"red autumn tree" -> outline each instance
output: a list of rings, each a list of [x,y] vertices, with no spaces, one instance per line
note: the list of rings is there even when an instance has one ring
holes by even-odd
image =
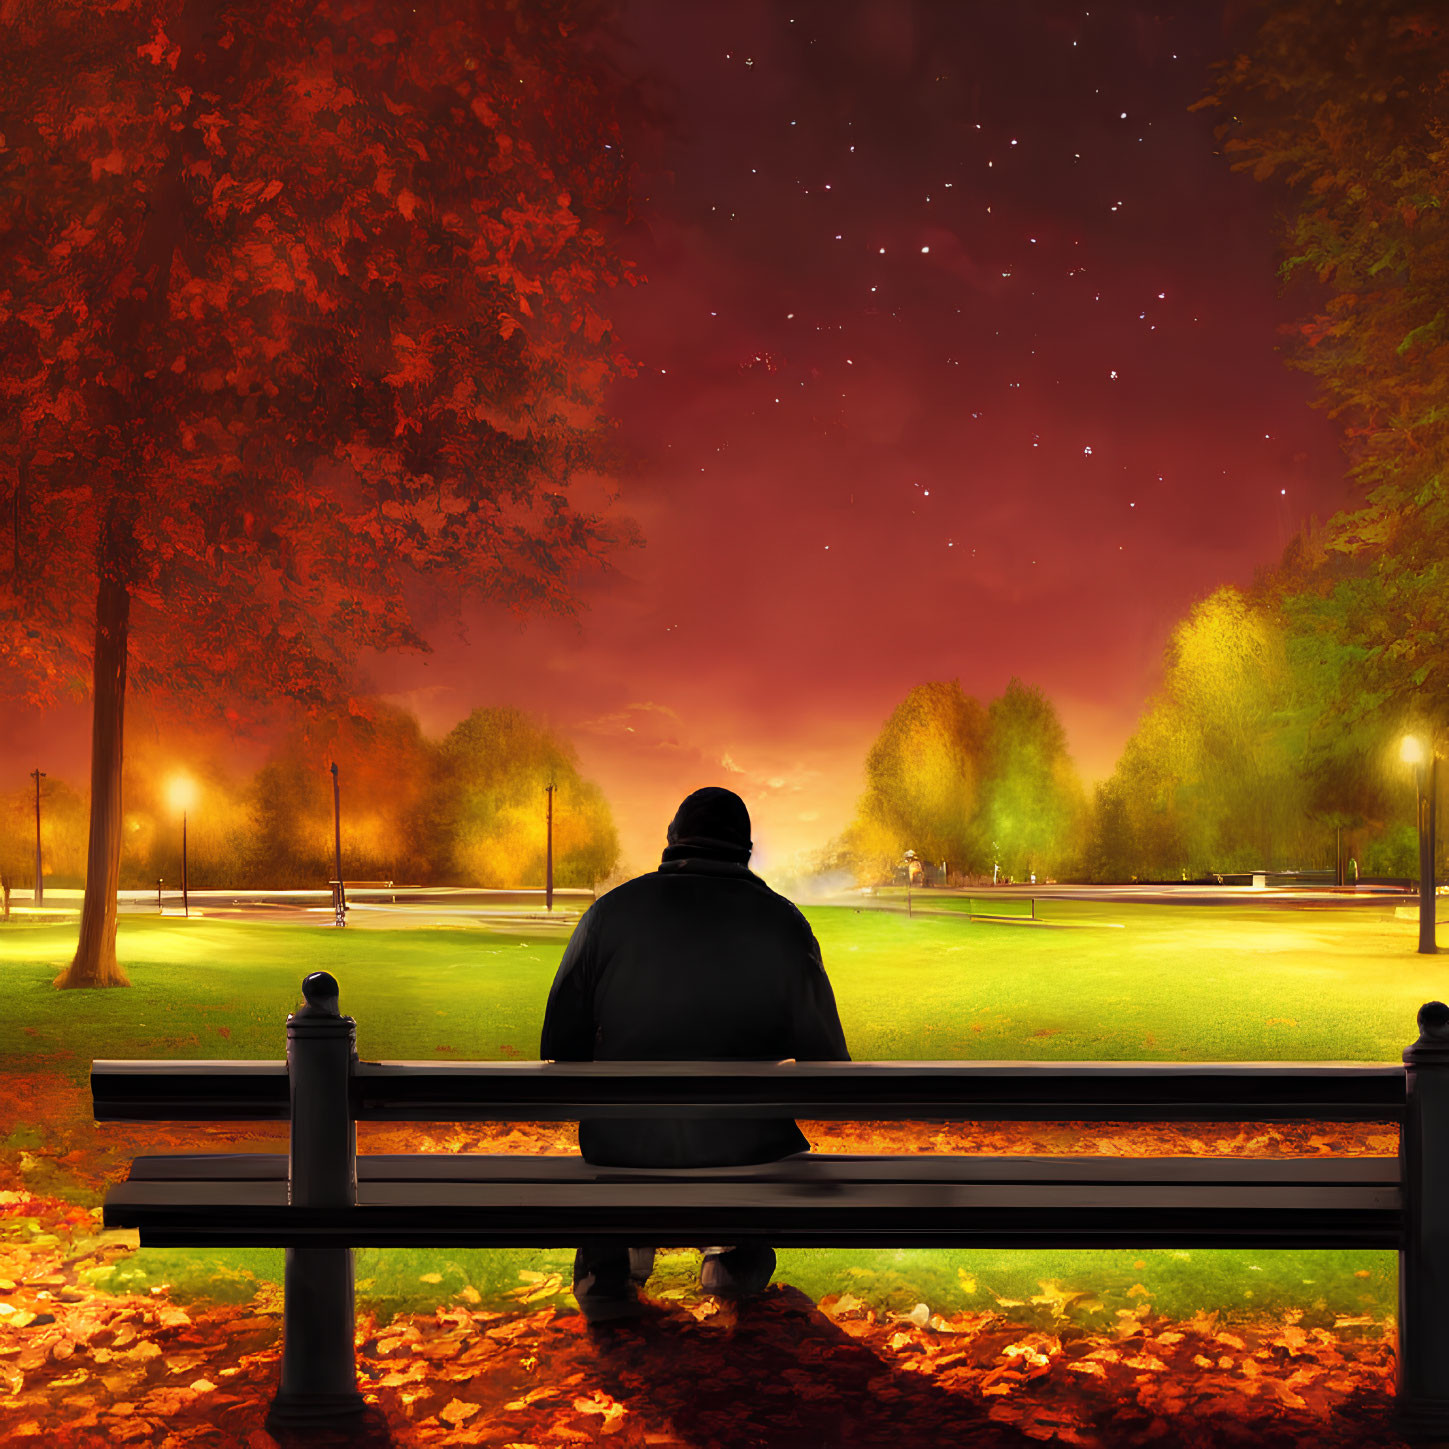
[[[0,445],[12,559],[0,586],[0,660],[7,689],[36,706],[91,685],[94,711],[87,887],[77,954],[58,986],[124,984],[114,953],[124,706],[127,686],[241,715],[284,694],[315,706],[345,698],[359,649],[420,648],[437,598],[500,597],[519,610],[570,609],[575,572],[628,537],[601,483],[605,388],[626,366],[595,303],[602,289],[634,278],[609,239],[628,202],[619,138],[620,90],[600,56],[590,0],[421,0],[416,6],[356,0],[0,0],[0,384],[8,401]]]

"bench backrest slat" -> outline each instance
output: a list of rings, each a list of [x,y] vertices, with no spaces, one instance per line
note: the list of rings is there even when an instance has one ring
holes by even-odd
[[[1246,1120],[1402,1121],[1405,1108],[1405,1069],[1401,1065],[1340,1063],[888,1062],[841,1063],[665,1062],[565,1063],[561,1062],[357,1062],[352,1079],[353,1114],[357,1120],[436,1121],[576,1120],[581,1117],[791,1116],[808,1120],[938,1119],[957,1120]],[[288,1120],[290,1090],[284,1061],[95,1061],[91,1074],[95,1113],[98,1120]]]
[[[286,1061],[251,1061],[97,1060],[92,1063],[91,1083],[96,1121],[285,1121],[290,1119],[290,1090]]]

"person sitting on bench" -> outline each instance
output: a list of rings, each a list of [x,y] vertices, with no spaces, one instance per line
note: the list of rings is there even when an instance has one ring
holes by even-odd
[[[669,826],[659,869],[618,886],[585,911],[567,945],[548,998],[540,1046],[541,1059],[558,1061],[664,1060],[850,1061],[833,994],[814,935],[800,911],[747,868],[753,847],[749,814],[742,798],[725,788],[707,787],[687,795]],[[601,1166],[685,1168],[765,1163],[809,1151],[809,1144],[793,1119],[590,1119],[579,1123],[579,1148],[585,1161]],[[652,1270],[654,1247],[625,1247],[600,1240],[580,1245],[574,1267],[574,1296],[590,1323],[640,1312],[637,1290]],[[775,1250],[761,1241],[706,1249],[699,1282],[707,1292],[744,1296],[765,1289],[775,1269]]]

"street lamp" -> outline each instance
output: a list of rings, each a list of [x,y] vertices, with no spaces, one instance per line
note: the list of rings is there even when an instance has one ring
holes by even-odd
[[[347,908],[342,872],[342,864],[340,834],[340,790],[338,766],[335,761],[330,763],[330,770],[333,780],[334,804],[334,833],[336,878],[334,883],[335,893],[334,904],[336,916],[336,924],[340,927],[345,927],[346,923],[345,915]]]
[[[36,825],[34,905],[39,908],[43,903],[43,879],[41,845],[41,836],[40,781],[45,778],[46,772],[42,772],[37,768],[30,773],[35,781],[35,815]]]
[[[557,784],[551,782],[546,786],[547,802],[546,870],[546,909],[551,912],[553,900],[553,864],[552,843],[553,799]]]
[[[180,811],[182,819],[182,883],[184,916],[189,917],[189,904],[187,858],[187,812],[196,804],[196,784],[189,776],[178,774],[169,780],[167,790],[169,802],[173,811]]]
[[[1437,756],[1432,747],[1416,736],[1406,735],[1401,742],[1400,757],[1404,763],[1413,767],[1415,773],[1419,859],[1420,911],[1419,953],[1434,954],[1437,950],[1435,936],[1435,890],[1434,873],[1437,778]]]

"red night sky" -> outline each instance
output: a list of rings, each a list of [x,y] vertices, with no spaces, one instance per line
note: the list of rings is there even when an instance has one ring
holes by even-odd
[[[630,867],[651,865],[677,799],[702,783],[731,784],[751,805],[761,870],[825,842],[849,820],[872,736],[912,685],[951,677],[986,701],[1015,673],[1056,702],[1085,780],[1106,776],[1157,680],[1167,633],[1193,600],[1221,583],[1249,584],[1311,514],[1331,514],[1346,497],[1332,425],[1309,407],[1310,383],[1283,365],[1277,328],[1303,307],[1276,282],[1272,195],[1215,155],[1212,114],[1187,111],[1234,40],[1217,5],[913,0],[775,0],[709,5],[637,0],[624,9],[621,50],[665,112],[642,148],[639,214],[623,245],[649,282],[611,298],[612,317],[639,369],[614,400],[628,457],[618,483],[647,543],[586,584],[580,621],[514,625],[499,608],[474,614],[465,644],[441,634],[435,655],[369,660],[371,681],[441,732],[480,703],[535,710],[572,742],[613,803]],[[42,740],[56,758],[54,720],[14,721],[14,785]],[[82,778],[86,725],[76,714],[73,776]]]

